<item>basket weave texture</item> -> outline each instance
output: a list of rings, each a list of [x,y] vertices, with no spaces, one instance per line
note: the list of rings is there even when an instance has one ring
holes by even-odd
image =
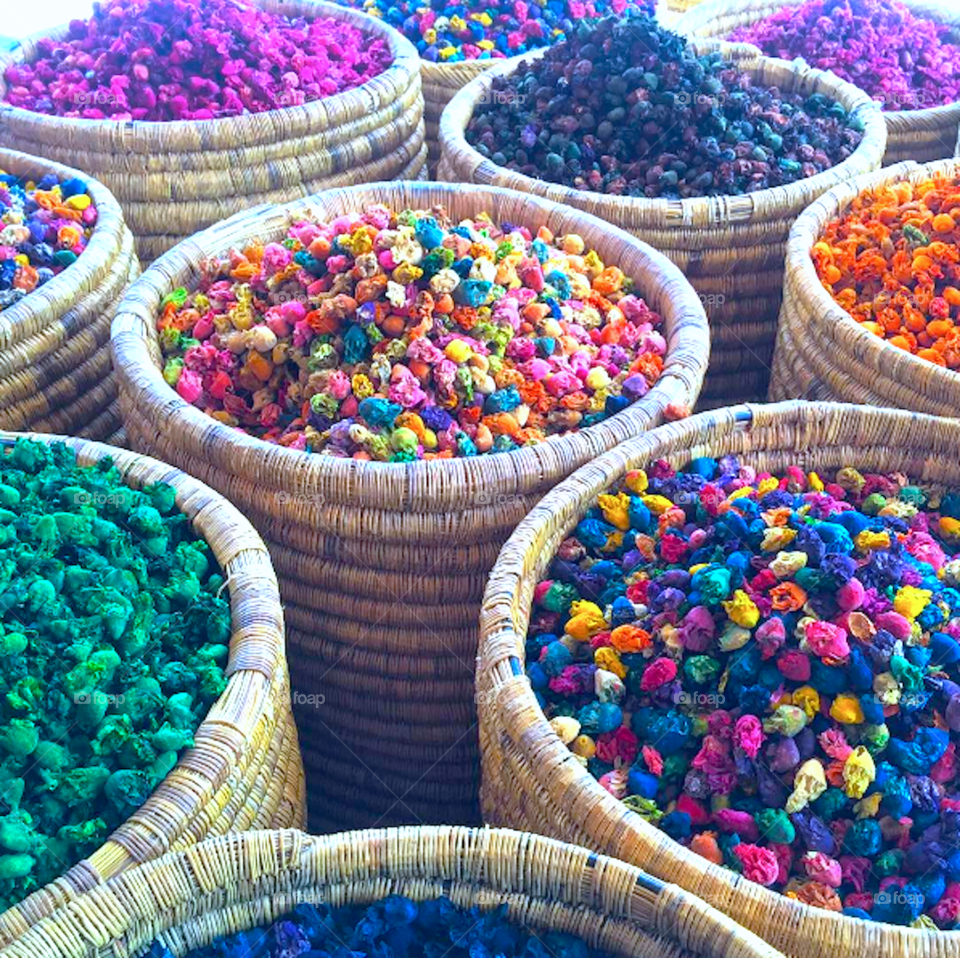
[[[290,707],[289,681],[284,649],[284,627],[276,577],[262,539],[236,508],[203,483],[155,459],[92,441],[28,433],[29,437],[44,442],[62,441],[75,450],[80,464],[89,465],[109,455],[131,487],[165,481],[176,489],[176,505],[190,518],[197,533],[207,541],[228,582],[232,622],[227,687],[194,734],[195,743],[147,800],[94,854],[69,869],[64,875],[0,916],[0,946],[12,942],[43,918],[90,889],[133,866],[188,847],[208,837],[246,829],[302,827],[306,817],[303,769]],[[10,445],[23,434],[0,432],[0,445]]]
[[[552,840],[508,830],[429,827],[377,829],[314,838],[297,831],[248,832],[215,839],[126,873],[65,908],[0,953],[0,958],[95,958],[104,954],[139,958],[156,938],[178,956],[219,936],[268,924],[301,903],[369,903],[389,894],[401,894],[420,902],[445,895],[457,904],[487,912],[506,902],[511,920],[533,931],[565,931],[622,958],[783,958],[774,949],[692,895],[643,873],[637,868]]]
[[[859,920],[805,905],[746,880],[684,848],[610,795],[571,755],[545,719],[524,672],[524,648],[534,588],[546,572],[558,546],[600,494],[632,468],[641,468],[662,457],[678,467],[699,456],[738,455],[745,464],[776,473],[793,463],[817,472],[849,465],[873,471],[902,472],[916,479],[956,484],[960,481],[960,422],[899,411],[840,404],[791,402],[772,405],[745,405],[697,415],[682,422],[668,424],[629,441],[582,468],[541,500],[505,545],[490,578],[484,599],[477,687],[483,772],[482,801],[485,820],[579,843],[639,866],[694,893],[793,958],[898,958],[923,955],[929,958],[955,958],[960,952],[960,933],[932,932]]]
[[[796,221],[788,242],[784,294],[769,394],[771,400],[799,398],[851,402],[903,408],[943,416],[960,417],[960,373],[914,356],[867,331],[838,305],[819,280],[810,252],[829,222],[843,216],[853,200],[864,190],[873,190],[899,181],[922,182],[937,173],[952,176],[960,172],[960,161],[953,159],[920,166],[910,161],[844,183],[815,201]]]
[[[9,146],[80,166],[108,186],[119,200],[143,262],[147,264],[182,239],[244,209],[308,195],[318,190],[364,182],[419,178],[425,175],[426,159],[419,57],[413,45],[393,28],[365,14],[319,0],[251,0],[264,9],[290,17],[332,17],[386,41],[394,59],[385,72],[356,88],[333,96],[284,109],[204,121],[130,122],[50,117],[0,103],[0,141]],[[9,62],[28,62],[36,57],[37,41],[43,36],[65,37],[68,26],[24,39],[9,55],[0,55],[0,100],[4,95],[3,70]]]
[[[504,63],[503,58],[489,60],[470,60],[451,63],[437,63],[421,60],[421,70],[424,104],[424,114],[428,152],[428,160],[431,171],[435,170],[440,158],[439,124],[442,112],[456,93],[476,77],[492,67]]]
[[[0,169],[34,181],[51,172],[61,179],[78,178],[86,184],[99,216],[86,249],[76,262],[20,301],[0,313],[0,428],[72,434],[99,440],[108,439],[120,426],[108,339],[113,311],[128,283],[140,273],[131,235],[125,225],[119,204],[105,186],[77,170],[0,147]]]
[[[279,575],[289,630],[291,672],[297,712],[317,829],[477,819],[478,760],[472,694],[480,598],[500,545],[545,490],[598,453],[660,421],[669,404],[694,405],[710,352],[706,317],[693,289],[669,261],[633,237],[579,211],[509,191],[473,186],[399,183],[343,189],[236,217],[184,242],[146,272],[128,293],[113,325],[112,341],[125,423],[132,446],[166,458],[220,490],[244,511],[268,542]],[[198,262],[257,237],[265,242],[283,237],[290,223],[304,217],[326,219],[381,202],[393,209],[444,207],[456,221],[486,211],[497,221],[579,235],[609,264],[619,265],[663,319],[668,348],[662,377],[648,395],[622,413],[596,426],[509,454],[403,464],[375,463],[310,454],[263,442],[225,426],[184,401],[162,380],[156,323],[160,300],[171,288],[196,286]]]
[[[889,165],[908,160],[924,163],[952,156],[960,124],[960,102],[917,110],[883,111],[888,133],[883,165]],[[674,24],[675,31],[691,38],[727,39],[737,28],[765,19],[787,6],[799,6],[807,0],[707,0],[697,4]],[[918,17],[960,28],[960,6],[948,0],[900,0]]]
[[[524,176],[493,164],[465,142],[464,131],[480,98],[488,96],[495,78],[516,71],[519,61],[543,55],[542,51],[506,62],[482,74],[456,95],[442,115],[440,136],[443,153],[438,173],[440,179],[506,187],[541,196],[585,210],[631,232],[667,255],[686,274],[705,304],[711,327],[713,349],[702,399],[708,403],[766,396],[783,281],[783,261],[786,238],[795,217],[821,193],[847,178],[878,168],[885,147],[886,129],[879,107],[867,95],[832,75],[776,59],[758,58],[755,47],[703,41],[695,45],[700,52],[719,49],[763,85],[775,85],[787,91],[818,92],[837,100],[866,124],[862,144],[845,162],[814,177],[782,187],[739,196],[675,200],[620,197],[573,189]]]

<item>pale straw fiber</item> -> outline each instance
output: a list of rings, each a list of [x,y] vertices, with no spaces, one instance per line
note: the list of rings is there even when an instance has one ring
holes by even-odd
[[[258,831],[217,838],[115,877],[111,882],[63,908],[0,953],[0,958],[141,958],[155,939],[179,958],[192,949],[210,944],[214,938],[267,925],[302,903],[365,904],[395,893],[419,902],[445,895],[460,907],[477,907],[483,913],[508,904],[508,920],[533,933],[564,931],[617,958],[784,958],[775,950],[696,897],[637,868],[561,842],[509,830],[425,826],[351,832],[315,838],[297,831]]]

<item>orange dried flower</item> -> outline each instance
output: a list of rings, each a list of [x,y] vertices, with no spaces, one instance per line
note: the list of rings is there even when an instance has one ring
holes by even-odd
[[[837,303],[867,331],[887,340],[890,344],[936,364],[956,368],[959,364],[957,331],[960,327],[960,174],[939,174],[916,185],[904,181],[863,193],[852,202],[843,218],[830,222],[810,254],[819,279]]]
[[[652,645],[652,637],[649,632],[641,628],[627,624],[616,627],[610,634],[610,643],[618,652],[629,653],[639,652]]]
[[[801,609],[807,600],[807,593],[796,583],[787,581],[779,584],[772,589],[769,594],[774,610],[792,612]]]

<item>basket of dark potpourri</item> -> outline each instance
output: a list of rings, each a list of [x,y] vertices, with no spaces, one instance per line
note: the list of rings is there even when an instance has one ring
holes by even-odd
[[[704,41],[695,46],[648,18],[584,20],[566,42],[489,71],[462,90],[445,111],[441,126],[443,155],[439,176],[454,181],[492,183],[548,197],[594,213],[644,238],[680,265],[704,300],[713,330],[714,348],[704,396],[713,401],[758,395],[766,389],[783,278],[784,245],[792,221],[811,201],[842,180],[879,167],[887,135],[880,108],[866,94],[836,77],[800,64],[760,57],[755,48]]]

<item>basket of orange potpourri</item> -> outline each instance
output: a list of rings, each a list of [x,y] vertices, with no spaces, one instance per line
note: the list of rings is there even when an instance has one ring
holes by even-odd
[[[905,408],[954,417],[960,409],[960,158],[921,166],[910,161],[852,180],[825,194],[800,216],[789,236],[784,293],[769,398],[835,399]]]

